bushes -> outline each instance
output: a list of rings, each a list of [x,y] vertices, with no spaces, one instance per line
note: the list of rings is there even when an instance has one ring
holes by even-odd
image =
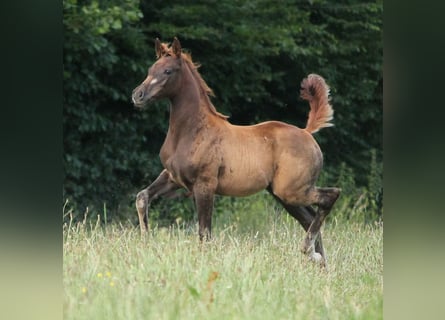
[[[366,222],[373,221],[377,219],[382,219],[383,211],[383,204],[382,200],[383,195],[382,176],[382,163],[377,161],[376,154],[376,150],[371,150],[371,157],[369,160],[369,172],[364,187],[357,184],[353,169],[344,163],[341,164],[336,174],[332,173],[333,170],[328,170],[322,173],[319,185],[334,185],[341,188],[342,192],[339,199],[335,205],[329,219],[351,220],[355,221]]]
[[[148,113],[135,113],[129,99],[133,87],[145,73],[147,61],[145,56],[148,46],[140,29],[139,20],[143,15],[138,8],[138,1],[110,2],[106,6],[94,1],[81,4],[76,1],[64,1],[64,112],[63,116],[64,152],[64,197],[77,204],[79,212],[83,213],[87,206],[91,209],[95,207],[101,209],[103,201],[107,202],[112,212],[116,212],[118,205],[130,195],[134,185],[141,185],[160,170],[160,166],[156,159],[163,133],[159,121],[153,121],[151,117],[161,119],[164,111],[155,109]]]
[[[298,99],[300,82],[309,72],[321,73],[331,87],[332,101],[335,111],[334,127],[315,134],[324,153],[330,185],[336,184],[338,179],[350,188],[342,194],[356,200],[358,190],[377,190],[381,182],[382,144],[382,47],[381,43],[382,23],[382,4],[378,2],[361,3],[317,1],[297,6],[292,2],[273,2],[268,0],[237,2],[227,0],[213,1],[210,10],[208,1],[185,4],[181,1],[126,1],[87,1],[65,0],[64,5],[64,112],[63,116],[64,170],[63,195],[81,218],[86,209],[100,212],[106,202],[110,218],[133,219],[134,209],[133,204],[136,193],[156,178],[161,169],[158,154],[167,130],[168,109],[166,102],[157,103],[140,112],[135,110],[130,101],[131,90],[145,77],[148,68],[154,61],[153,39],[157,37],[170,42],[173,36],[178,36],[184,46],[202,66],[200,72],[217,95],[213,101],[219,112],[231,115],[230,122],[238,124],[246,124],[273,119],[285,121],[300,126],[305,126],[309,105]],[[366,195],[366,206],[381,207],[381,192]],[[159,220],[170,215],[168,207],[162,202],[158,203]],[[181,218],[189,219],[185,208]],[[369,166],[372,156],[375,166]]]

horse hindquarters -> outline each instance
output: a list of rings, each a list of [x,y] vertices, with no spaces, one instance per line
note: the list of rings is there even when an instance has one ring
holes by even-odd
[[[326,265],[324,249],[321,243],[321,238],[320,229],[325,218],[329,213],[340,193],[340,189],[334,188],[319,188],[314,186],[322,167],[322,157],[320,149],[316,143],[310,144],[308,142],[304,148],[296,151],[292,154],[287,153],[282,155],[271,186],[271,191],[280,201],[288,212],[299,221],[307,233],[303,243],[302,251],[308,255],[311,259],[319,262],[323,265]],[[313,210],[310,206],[317,205],[317,211]]]

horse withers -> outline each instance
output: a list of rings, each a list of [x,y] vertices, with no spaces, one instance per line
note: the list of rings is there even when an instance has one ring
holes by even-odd
[[[301,250],[312,259],[326,266],[326,259],[320,231],[323,222],[340,194],[340,188],[322,188],[315,185],[323,164],[322,153],[312,134],[325,127],[332,126],[333,110],[329,102],[329,88],[321,76],[311,73],[301,84],[301,97],[310,103],[310,111],[306,127],[302,129],[289,124],[277,121],[269,121],[247,126],[234,125],[228,122],[227,117],[218,112],[209,98],[213,93],[199,73],[189,54],[182,52],[179,40],[175,38],[170,46],[156,39],[155,46],[157,61],[150,67],[147,78],[132,92],[132,101],[136,107],[141,108],[153,101],[167,98],[170,102],[169,128],[163,145],[160,151],[160,158],[164,169],[153,183],[138,193],[135,200],[142,234],[148,229],[147,220],[149,205],[156,198],[170,195],[180,188],[184,188],[191,193],[196,205],[199,224],[199,236],[201,240],[210,238],[214,195],[239,196],[247,196],[265,189],[273,195],[307,232]],[[312,209],[312,205],[317,205],[317,210]]]

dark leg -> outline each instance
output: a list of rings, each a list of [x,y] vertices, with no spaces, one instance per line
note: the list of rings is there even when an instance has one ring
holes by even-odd
[[[294,210],[302,216],[304,217],[305,223],[304,228],[307,232],[316,215],[316,211],[310,206],[302,207],[304,206],[299,206],[294,208]],[[322,239],[321,232],[319,232],[319,236],[316,238],[315,245],[315,252],[319,253],[323,258],[326,263],[326,257],[324,249],[322,242]]]
[[[307,233],[303,243],[302,251],[310,255],[313,255],[315,243],[318,238],[320,238],[320,229],[326,217],[330,212],[333,206],[340,194],[341,190],[337,188],[317,188],[315,189],[317,200],[318,209],[314,218],[307,231]],[[316,255],[313,257],[316,258]]]
[[[279,198],[270,190],[268,190],[274,197],[279,203],[281,203],[288,213],[300,223],[306,232],[308,230],[316,215],[315,210],[310,206],[298,206],[290,205],[285,203]],[[324,248],[322,242],[322,238],[320,233],[315,242],[315,252],[319,253],[326,263],[326,258]]]
[[[177,190],[181,187],[171,180],[168,171],[164,169],[155,181],[149,186],[138,193],[136,199],[136,206],[140,223],[141,233],[145,233],[148,228],[148,212],[149,206],[152,201],[160,196],[171,196]]]

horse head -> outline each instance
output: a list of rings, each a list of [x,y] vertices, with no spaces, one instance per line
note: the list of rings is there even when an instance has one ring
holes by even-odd
[[[160,42],[158,38],[155,41],[155,49],[157,60],[149,69],[146,79],[137,87],[132,91],[132,101],[135,106],[141,108],[151,102],[163,98],[171,97],[181,84],[181,67],[182,61],[181,56],[182,50],[179,40],[175,37],[171,46],[169,47],[165,44]]]

